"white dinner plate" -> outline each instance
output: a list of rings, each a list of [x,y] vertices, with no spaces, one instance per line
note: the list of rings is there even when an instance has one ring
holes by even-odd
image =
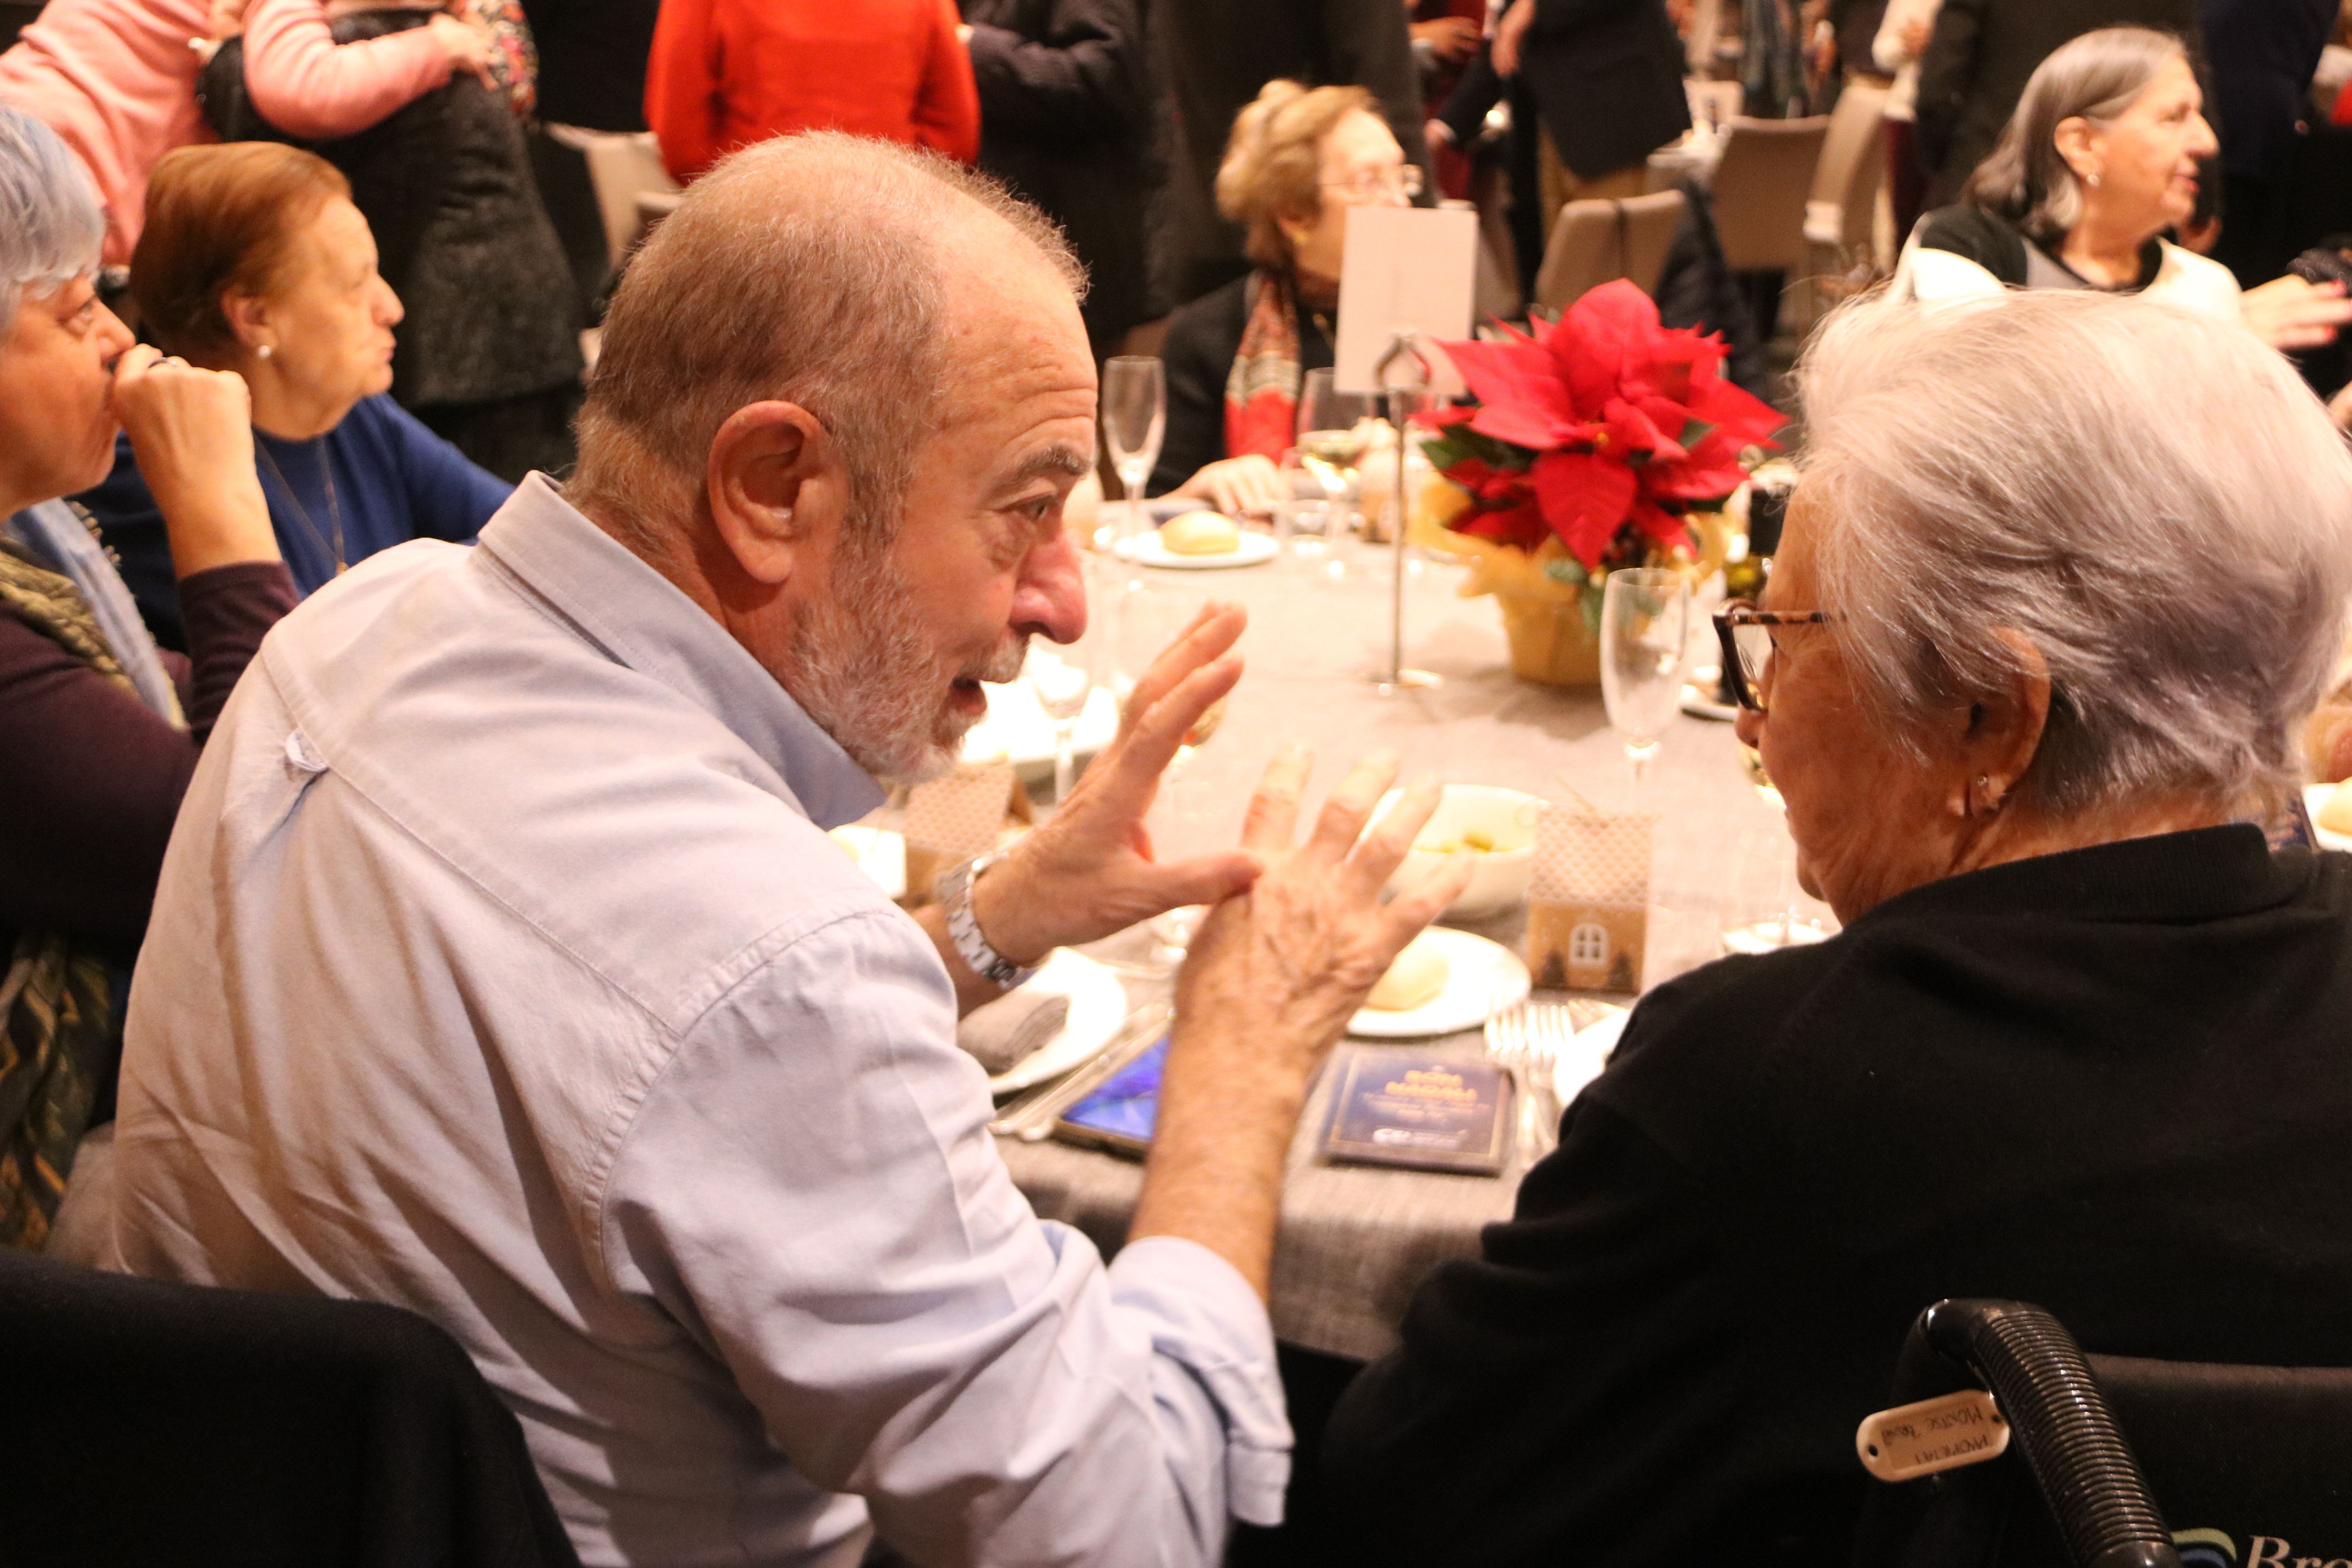
[[[1243,527],[1236,550],[1214,554],[1181,554],[1166,550],[1155,532],[1117,542],[1112,548],[1119,559],[1139,565],[1177,570],[1213,570],[1255,565],[1274,560],[1279,552],[1276,542],[1270,535]]]
[[[1116,973],[1098,962],[1066,948],[1055,951],[1024,989],[1061,994],[1069,999],[1069,1014],[1060,1034],[1004,1073],[990,1079],[991,1093],[1001,1098],[1067,1073],[1096,1057],[1116,1037],[1129,1010],[1124,988]]]
[[[1570,1105],[1584,1087],[1601,1074],[1624,1030],[1631,1010],[1617,1010],[1577,1033],[1569,1047],[1561,1051],[1556,1059],[1554,1087],[1559,1106]]]
[[[2313,833],[2315,841],[2322,849],[2352,853],[2352,837],[2332,831],[2321,826],[2319,820],[2320,812],[2333,797],[2338,786],[2326,784],[2315,784],[2305,786],[2304,794],[2306,811],[2312,819]]]
[[[1359,1009],[1347,1032],[1360,1037],[1395,1038],[1427,1037],[1455,1033],[1481,1027],[1493,1013],[1527,996],[1531,985],[1525,963],[1507,949],[1486,938],[1456,929],[1432,926],[1425,934],[1449,963],[1448,979],[1441,994],[1418,1007],[1403,1010]]]
[[[1055,731],[1034,691],[1024,679],[1004,684],[982,686],[988,703],[987,714],[965,736],[961,755],[966,763],[982,764],[1000,760],[1009,762],[1026,782],[1051,776],[1055,757]],[[1118,702],[1113,691],[1098,687],[1090,695],[1074,730],[1074,752],[1080,764],[1108,745],[1118,733]]]

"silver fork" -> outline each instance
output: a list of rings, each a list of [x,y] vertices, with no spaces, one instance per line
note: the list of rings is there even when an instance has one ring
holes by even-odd
[[[1485,1033],[1489,1061],[1509,1072],[1519,1091],[1518,1134],[1530,1163],[1541,1158],[1556,1146],[1561,1110],[1554,1085],[1560,1054],[1573,1038],[1576,1027],[1569,1004],[1523,999],[1491,1015]]]

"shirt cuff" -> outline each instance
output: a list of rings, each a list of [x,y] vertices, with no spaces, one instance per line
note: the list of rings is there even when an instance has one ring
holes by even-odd
[[[1186,1366],[1218,1407],[1223,1418],[1226,1436],[1225,1475],[1229,1511],[1246,1523],[1270,1527],[1282,1521],[1293,1444],[1267,1312],[1255,1292],[1227,1260],[1195,1242],[1174,1237],[1151,1237],[1125,1246],[1108,1268],[1115,1302],[1150,1315],[1154,1352]]]

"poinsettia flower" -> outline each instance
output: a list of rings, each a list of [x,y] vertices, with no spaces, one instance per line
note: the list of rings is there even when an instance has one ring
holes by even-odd
[[[1629,281],[1619,280],[1589,291],[1555,322],[1538,322],[1530,335],[1506,329],[1504,342],[1444,344],[1479,405],[1464,416],[1458,410],[1432,423],[1461,428],[1529,455],[1527,470],[1465,456],[1443,471],[1473,496],[1473,506],[1450,526],[1489,538],[1539,544],[1530,513],[1591,571],[1619,543],[1637,538],[1672,548],[1687,539],[1682,511],[1722,500],[1743,482],[1738,455],[1748,447],[1766,444],[1785,421],[1777,411],[1721,376],[1727,352],[1720,339],[1694,331],[1662,327],[1654,303]]]

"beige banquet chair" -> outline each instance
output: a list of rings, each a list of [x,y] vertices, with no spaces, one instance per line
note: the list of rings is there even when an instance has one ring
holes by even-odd
[[[1654,294],[1662,266],[1685,212],[1685,195],[1677,189],[1622,200],[1579,199],[1563,205],[1555,223],[1536,282],[1534,303],[1549,311],[1562,310],[1592,288],[1619,278],[1629,279],[1645,292]]]
[[[1886,162],[1885,108],[1887,90],[1860,82],[1845,86],[1831,117],[1807,205],[1804,227],[1806,241],[1817,252],[1829,252],[1829,266],[1842,268],[1866,258],[1875,265],[1883,259],[1875,255],[1877,202]],[[1822,258],[1817,255],[1813,259],[1817,270]]]
[[[676,194],[678,189],[661,162],[657,142],[650,132],[604,132],[574,126],[551,123],[547,128],[551,138],[579,152],[585,160],[606,237],[610,264],[617,268],[646,226],[641,198],[647,194]]]
[[[1775,334],[1781,290],[1788,281],[1806,276],[1811,258],[1805,232],[1807,208],[1830,121],[1822,116],[1783,121],[1737,118],[1729,121],[1712,189],[1716,220],[1727,264],[1748,287],[1759,331],[1767,342]]]

